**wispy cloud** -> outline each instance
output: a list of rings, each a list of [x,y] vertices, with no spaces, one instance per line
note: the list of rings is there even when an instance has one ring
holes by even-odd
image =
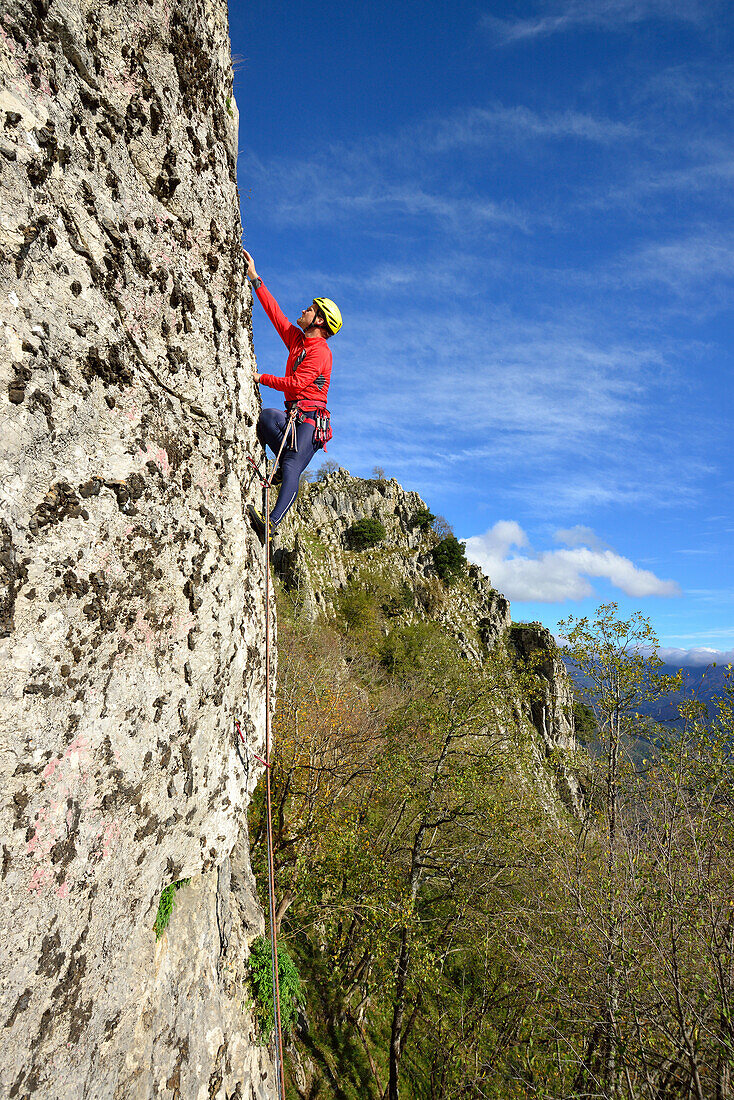
[[[676,582],[659,578],[649,570],[639,568],[630,560],[609,549],[601,549],[592,531],[593,545],[577,545],[573,548],[535,552],[529,547],[527,535],[516,521],[499,521],[482,536],[473,536],[466,540],[467,556],[484,570],[496,586],[511,599],[520,601],[557,602],[581,599],[595,594],[590,578],[605,579],[630,597],[680,596],[680,589]]]
[[[303,226],[305,210],[310,226],[327,224],[333,228],[340,223],[361,223],[410,218],[439,224],[451,231],[462,229],[464,233],[475,233],[483,227],[499,226],[527,230],[531,219],[511,203],[500,203],[455,189],[431,188],[429,180],[408,172],[412,179],[402,181],[395,165],[385,166],[377,160],[358,166],[350,166],[345,158],[331,154],[308,159],[275,159],[265,164],[256,158],[248,158],[243,167],[248,173],[254,189],[268,194],[270,218],[284,226]]]
[[[708,21],[713,13],[712,8],[719,5],[697,0],[567,0],[567,2],[546,4],[537,15],[515,20],[502,19],[490,14],[483,15],[481,22],[483,27],[490,32],[502,43],[510,43],[541,38],[582,28],[615,29],[636,24],[650,19],[702,24]]]
[[[632,281],[659,285],[679,296],[687,296],[694,291],[704,291],[709,298],[713,286],[718,285],[718,291],[723,292],[721,281],[734,279],[734,236],[712,230],[706,233],[691,235],[672,240],[655,242],[644,247],[623,262],[624,276]],[[726,288],[727,301],[731,300],[730,288]]]
[[[680,139],[671,156],[677,157],[677,163],[656,168],[644,165],[632,166],[631,177],[621,183],[612,183],[579,200],[581,205],[600,208],[622,207],[632,212],[654,199],[661,203],[668,202],[671,196],[684,195],[690,199],[703,197],[708,201],[720,199],[728,204],[732,202],[731,184],[734,179],[734,157],[714,149],[695,150],[700,162],[681,165],[681,161],[690,159],[695,151],[682,148]]]
[[[575,110],[537,112],[523,105],[504,106],[496,104],[487,108],[476,107],[443,119],[436,119],[422,125],[413,132],[413,138],[418,140],[422,149],[430,153],[451,152],[476,147],[483,148],[536,139],[577,139],[602,145],[629,140],[640,135],[636,126],[633,122],[624,122]]]
[[[703,603],[717,607],[721,607],[722,604],[729,604],[734,603],[734,588],[692,588],[688,590],[688,595]]]
[[[471,234],[491,225],[528,232],[533,225],[548,224],[548,211],[524,209],[511,200],[498,201],[477,192],[455,172],[455,156],[497,155],[501,149],[537,148],[539,143],[570,140],[605,145],[628,141],[637,136],[634,125],[576,110],[539,112],[522,105],[495,105],[468,108],[448,115],[431,117],[391,134],[375,134],[368,141],[333,146],[312,155],[272,157],[266,162],[247,149],[240,151],[238,167],[255,191],[266,190],[270,217],[285,225],[303,225],[304,210],[308,210],[309,224],[366,219],[419,218],[440,224],[455,232],[458,228]]]

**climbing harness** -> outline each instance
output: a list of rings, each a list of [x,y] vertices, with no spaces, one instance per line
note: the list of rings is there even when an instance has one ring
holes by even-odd
[[[306,423],[314,426],[313,441],[315,449],[322,448],[326,451],[326,445],[331,439],[333,435],[330,424],[330,412],[325,406],[312,409],[305,409],[295,402],[286,404],[288,409],[296,408],[296,418],[298,424]]]
[[[286,1100],[283,1066],[283,1053],[279,987],[275,894],[274,851],[272,825],[271,763],[270,754],[271,745],[270,632],[270,488],[289,434],[291,435],[291,445],[296,447],[296,407],[289,410],[289,420],[286,426],[280,448],[269,476],[265,460],[265,476],[252,457],[248,455],[248,460],[256,472],[265,493],[265,536],[264,540],[265,570],[265,759],[257,757],[265,766],[266,792],[269,921],[270,930],[275,1030],[275,1059],[276,1090],[279,1100]],[[244,744],[244,739],[238,722],[234,722],[238,733]]]

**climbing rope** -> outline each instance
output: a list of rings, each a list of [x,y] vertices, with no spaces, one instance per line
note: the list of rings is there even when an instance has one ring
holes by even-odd
[[[274,847],[272,827],[271,758],[271,687],[270,636],[270,488],[283,451],[290,433],[292,446],[296,446],[296,429],[295,418],[298,410],[294,406],[290,412],[279,451],[269,475],[266,460],[264,477],[254,459],[248,456],[248,460],[255,470],[265,493],[264,515],[265,529],[264,549],[265,559],[265,666],[266,670],[265,701],[265,759],[255,757],[265,765],[269,916],[275,1032],[275,1057],[276,1089],[279,1100],[285,1100],[284,1066],[280,1006],[275,895]],[[241,740],[245,743],[239,724],[234,722]]]

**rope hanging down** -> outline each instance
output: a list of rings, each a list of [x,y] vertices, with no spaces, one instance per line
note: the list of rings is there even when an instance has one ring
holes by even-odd
[[[265,557],[265,663],[266,673],[265,696],[265,759],[260,761],[265,764],[269,916],[275,1032],[275,1057],[276,1089],[279,1100],[286,1100],[285,1092],[282,1035],[280,1008],[275,893],[275,881],[272,825],[271,766],[270,754],[271,744],[271,703],[270,614],[270,488],[289,434],[295,443],[295,425],[296,407],[290,409],[290,417],[284,432],[280,448],[269,476],[267,476],[267,461],[265,466],[266,476],[262,475],[255,461],[248,456],[251,464],[257,473],[265,493],[264,515],[265,527],[264,551]],[[244,744],[244,739],[238,722],[235,722],[237,731]]]

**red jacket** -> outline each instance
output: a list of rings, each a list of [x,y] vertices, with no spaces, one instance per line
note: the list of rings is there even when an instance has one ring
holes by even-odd
[[[324,337],[305,338],[301,329],[289,322],[263,283],[255,290],[258,298],[271,321],[289,350],[284,378],[262,373],[260,380],[263,385],[283,392],[286,402],[297,401],[300,407],[309,410],[326,406],[332,365],[332,354]]]

